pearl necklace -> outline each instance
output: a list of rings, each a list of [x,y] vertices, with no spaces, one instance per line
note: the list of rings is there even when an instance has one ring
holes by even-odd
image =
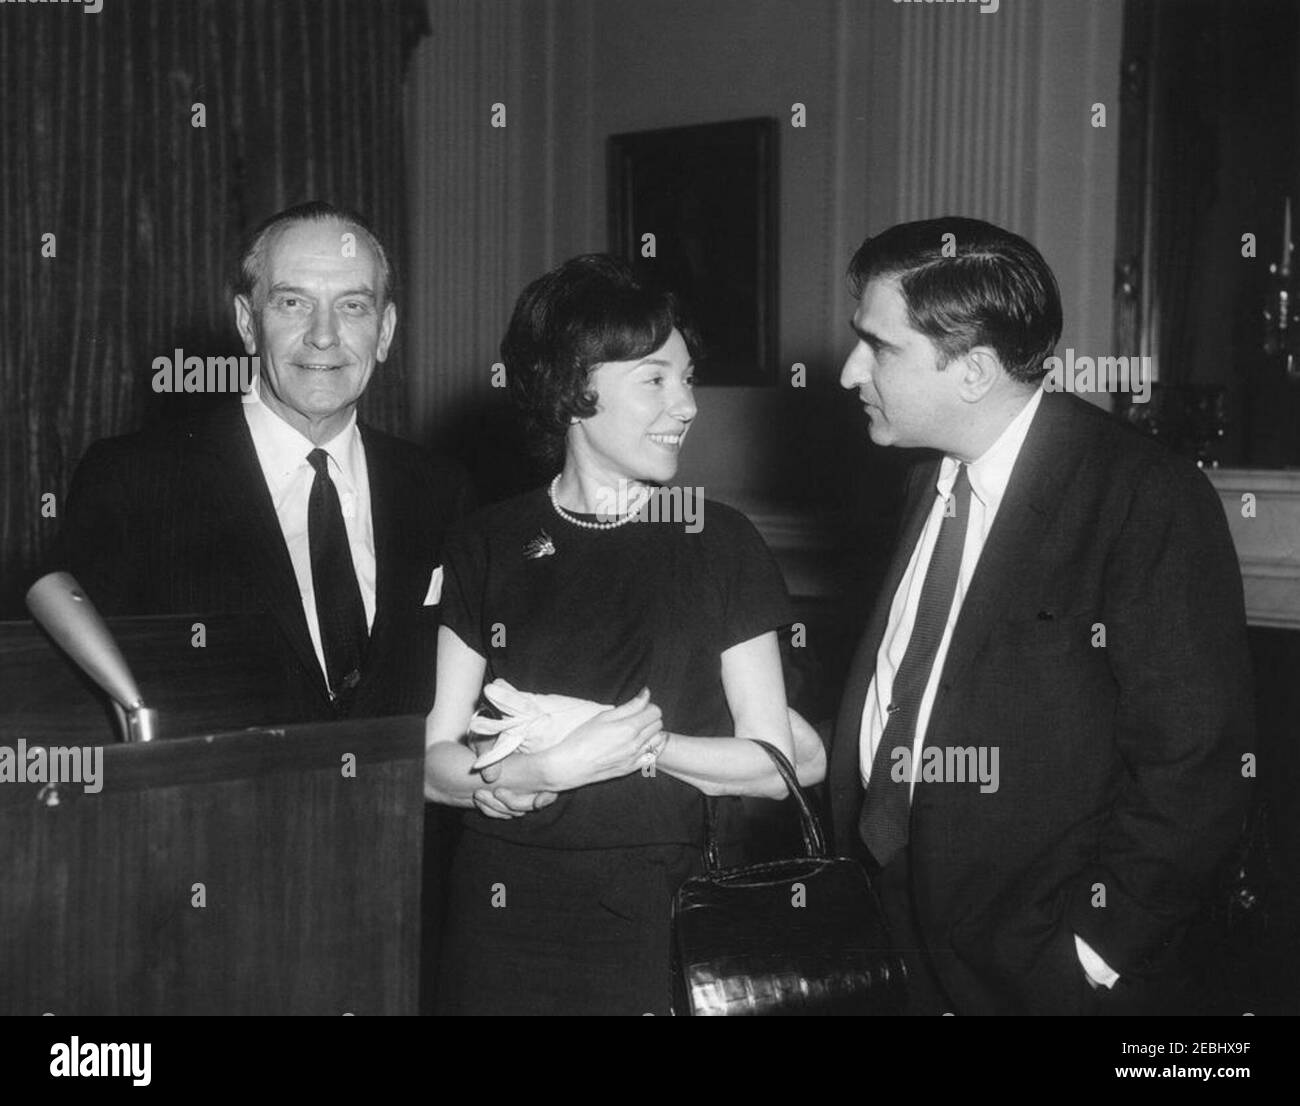
[[[638,501],[625,516],[610,522],[593,522],[578,518],[563,508],[558,502],[557,489],[562,474],[557,474],[549,486],[549,498],[554,509],[560,517],[574,526],[591,530],[610,530],[620,527],[637,518],[652,493],[650,488],[644,486]]]

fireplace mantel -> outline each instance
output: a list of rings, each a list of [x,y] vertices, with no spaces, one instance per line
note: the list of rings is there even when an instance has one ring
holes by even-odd
[[[1207,473],[1222,499],[1243,575],[1247,618],[1249,625],[1300,630],[1300,470],[1218,469]],[[1254,496],[1254,518],[1243,513],[1247,495]]]
[[[1216,469],[1207,473],[1221,497],[1240,563],[1244,584],[1247,621],[1254,626],[1300,630],[1300,470]],[[825,598],[834,594],[835,583],[827,570],[836,544],[824,518],[786,504],[770,504],[749,495],[718,496],[746,511],[770,545],[786,573],[793,594]],[[1254,495],[1254,518],[1243,515],[1244,495]]]

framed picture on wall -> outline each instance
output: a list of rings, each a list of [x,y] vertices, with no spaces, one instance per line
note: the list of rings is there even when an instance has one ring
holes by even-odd
[[[609,140],[608,199],[610,251],[634,264],[647,279],[670,287],[686,301],[702,336],[705,352],[699,375],[701,385],[772,385],[777,379],[777,120],[761,118],[614,135]]]

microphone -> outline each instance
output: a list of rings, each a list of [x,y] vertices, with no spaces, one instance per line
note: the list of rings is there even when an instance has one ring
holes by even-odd
[[[36,581],[27,592],[26,604],[33,617],[86,674],[107,693],[116,712],[125,742],[150,742],[156,734],[156,711],[147,708],[127,664],[102,617],[71,574],[61,571],[48,574]]]

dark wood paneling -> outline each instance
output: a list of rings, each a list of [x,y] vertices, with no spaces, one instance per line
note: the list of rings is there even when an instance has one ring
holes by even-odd
[[[423,801],[421,783],[423,719],[410,717],[217,735],[142,746],[104,748],[102,793],[85,795],[78,785],[60,787],[56,806],[40,799],[40,784],[12,783],[0,789],[0,1014],[409,1014],[417,1010]],[[343,776],[342,757],[356,754],[356,778]],[[206,889],[206,907],[191,905],[196,882]]]

